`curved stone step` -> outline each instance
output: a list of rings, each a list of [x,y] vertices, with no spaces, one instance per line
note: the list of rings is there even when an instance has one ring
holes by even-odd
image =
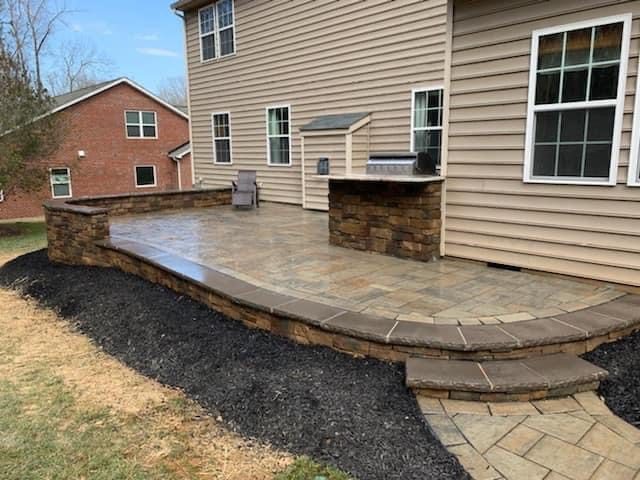
[[[408,387],[425,396],[466,400],[491,401],[523,401],[568,395],[584,391],[597,389],[600,382],[607,377],[608,372],[574,355],[563,353],[524,359],[477,362],[473,361],[414,358],[408,358],[406,365],[406,383]]]

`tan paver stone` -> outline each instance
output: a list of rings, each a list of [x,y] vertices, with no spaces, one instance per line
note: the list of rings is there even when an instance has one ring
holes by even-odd
[[[446,415],[426,415],[425,418],[428,424],[443,445],[447,447],[464,444],[467,444],[467,441],[450,418]]]
[[[519,425],[507,435],[499,441],[498,445],[503,448],[521,456],[523,456],[545,435],[524,425]]]
[[[615,415],[594,416],[597,421],[603,424],[610,429],[636,445],[640,446],[640,430],[631,425]]]
[[[461,432],[469,441],[474,448],[483,454],[491,447],[520,423],[525,418],[516,416],[506,417],[501,417],[482,415],[471,415],[461,414],[456,416],[452,419]]]
[[[468,444],[464,444],[449,448],[449,451],[456,456],[467,472],[472,476],[474,480],[498,480],[503,478],[475,449]]]
[[[580,419],[588,423],[592,424],[596,422],[596,420],[584,410],[579,410],[581,411],[577,411],[569,412],[570,415]]]
[[[565,476],[553,471],[549,473],[549,475],[544,479],[547,480],[571,480],[566,477]]]
[[[525,415],[525,416],[532,415],[539,415],[539,411],[529,402],[499,402],[497,403],[489,403],[488,405],[492,414],[496,416]]]
[[[498,324],[503,323],[495,317],[480,317],[479,319],[482,324],[489,325],[494,324]]]
[[[592,480],[633,480],[636,473],[636,470],[631,469],[618,463],[613,462],[609,460],[605,460],[600,466],[591,479]]]
[[[563,475],[572,480],[589,480],[592,475],[599,466],[603,459],[598,455],[592,453],[550,436],[544,436],[525,456],[526,458]]]
[[[608,408],[604,402],[600,399],[596,393],[591,391],[592,392],[585,392],[579,393],[574,395],[574,397],[587,413],[591,415],[611,415],[612,413]]]
[[[461,414],[484,415],[490,415],[488,405],[482,402],[459,400],[442,399],[441,402],[446,411],[450,415]]]
[[[508,480],[543,480],[549,472],[548,469],[534,463],[499,447],[493,447],[485,454],[485,459],[499,472]]]
[[[420,408],[423,415],[436,414],[444,414],[444,410],[439,400],[434,398],[431,398],[420,395],[416,397]]]
[[[578,444],[578,446],[634,469],[640,469],[640,447],[636,446],[627,440],[603,425],[597,422]]]
[[[438,325],[459,325],[458,321],[457,319],[449,318],[440,318],[436,317],[435,319],[434,317],[434,323]]]
[[[530,416],[523,422],[526,426],[573,444],[576,444],[587,432],[591,428],[591,424],[568,414],[552,414],[548,415]]]
[[[571,397],[564,397],[562,398],[552,399],[536,401],[532,402],[536,408],[544,414],[566,413],[566,412],[582,410],[582,407]]]
[[[521,321],[531,320],[537,318],[532,315],[528,313],[524,312],[520,312],[516,313],[503,315],[497,315],[497,319],[504,323],[509,323]]]

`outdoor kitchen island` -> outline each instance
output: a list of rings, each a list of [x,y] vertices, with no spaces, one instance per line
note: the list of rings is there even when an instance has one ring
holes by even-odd
[[[330,241],[332,245],[423,261],[430,261],[440,258],[441,215],[441,197],[443,177],[436,176],[367,174],[329,175],[329,223]]]

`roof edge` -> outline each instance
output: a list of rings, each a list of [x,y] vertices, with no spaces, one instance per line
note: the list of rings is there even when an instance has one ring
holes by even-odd
[[[57,113],[79,103],[121,84],[126,84],[154,100],[173,112],[186,119],[189,120],[189,116],[182,111],[151,92],[140,85],[125,77],[121,77],[107,84],[100,88],[90,92],[83,96],[61,105],[53,109],[46,114],[37,118],[39,119],[52,114]]]

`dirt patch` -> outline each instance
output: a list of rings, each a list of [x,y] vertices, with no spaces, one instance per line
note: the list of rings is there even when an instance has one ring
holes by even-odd
[[[23,230],[19,224],[4,224],[0,223],[0,238],[7,237],[17,236],[22,234]]]
[[[297,455],[308,455],[318,461],[328,463],[361,479],[403,480],[433,478],[439,480],[468,478],[463,469],[428,430],[412,395],[405,387],[403,367],[370,359],[355,359],[323,347],[305,347],[258,330],[252,330],[170,290],[113,269],[62,266],[50,263],[43,251],[17,258],[0,269],[0,284],[12,285],[58,311],[65,317],[74,319],[75,325],[108,352],[145,375],[183,390],[216,418],[220,417],[229,428],[247,438],[253,438]]]
[[[125,436],[117,440],[131,443],[126,454],[145,467],[151,468],[161,465],[172,473],[172,478],[193,478],[193,472],[198,478],[213,479],[270,479],[293,461],[291,456],[266,446],[242,439],[239,435],[230,432],[194,402],[188,400],[181,392],[163,386],[135,372],[96,348],[86,337],[73,331],[51,311],[40,308],[35,302],[25,300],[13,292],[0,289],[0,380],[31,377],[35,368],[45,368],[48,377],[61,379],[73,394],[75,407],[81,411],[85,409],[108,409],[111,418],[121,425],[117,434]],[[25,382],[23,388],[34,388],[34,382]]]

